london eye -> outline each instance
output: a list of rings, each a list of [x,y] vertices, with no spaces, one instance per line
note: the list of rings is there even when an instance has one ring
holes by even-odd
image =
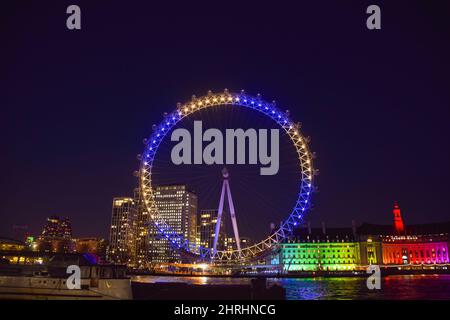
[[[141,160],[139,174],[141,198],[146,209],[149,213],[153,226],[170,244],[173,248],[200,260],[208,260],[214,263],[251,261],[275,249],[277,245],[289,238],[292,234],[293,230],[302,224],[311,204],[311,195],[314,189],[313,182],[316,172],[313,167],[313,155],[308,148],[309,138],[305,137],[301,132],[300,124],[292,121],[288,112],[281,111],[275,104],[263,100],[260,95],[254,96],[249,95],[244,92],[235,93],[226,91],[219,93],[208,92],[206,96],[197,97],[193,96],[191,101],[179,103],[173,112],[164,114],[164,120],[158,125],[154,126],[152,135],[145,141],[145,148]],[[216,249],[217,237],[217,231],[213,247],[206,247],[190,242],[181,234],[174,231],[161,215],[155,200],[155,190],[153,175],[155,157],[160,150],[160,146],[170,131],[175,128],[180,121],[202,110],[214,107],[219,106],[231,109],[236,108],[244,108],[255,111],[272,120],[278,128],[285,132],[295,150],[296,158],[296,166],[300,179],[296,182],[297,188],[297,195],[291,210],[285,213],[285,217],[275,229],[264,239],[254,244],[244,247],[239,246],[239,237],[237,233],[237,226],[233,220],[233,228],[236,236],[237,246],[234,250],[220,250]],[[227,189],[229,197],[230,207],[232,207],[230,188],[228,184],[228,172],[223,172],[224,182],[222,193]],[[231,213],[233,219],[234,209]],[[221,224],[219,219],[217,227]]]

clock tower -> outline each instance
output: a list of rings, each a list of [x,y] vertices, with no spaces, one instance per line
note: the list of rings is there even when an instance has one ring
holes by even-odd
[[[395,202],[394,205],[393,213],[394,217],[394,226],[396,233],[400,234],[405,232],[404,227],[403,220],[401,215],[401,211],[397,202]]]

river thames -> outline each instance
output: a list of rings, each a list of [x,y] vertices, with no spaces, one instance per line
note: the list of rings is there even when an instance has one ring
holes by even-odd
[[[404,300],[427,299],[431,300],[440,299],[450,299],[450,275],[394,275],[381,278],[381,290],[369,290],[366,285],[366,278],[357,277],[329,278],[268,278],[268,286],[275,283],[280,285],[286,289],[286,298],[289,300],[318,300],[341,299],[371,299]],[[250,284],[250,278],[210,277],[184,277],[162,276],[136,276],[131,279],[137,282],[147,283],[168,282],[178,282],[199,285],[227,285]]]

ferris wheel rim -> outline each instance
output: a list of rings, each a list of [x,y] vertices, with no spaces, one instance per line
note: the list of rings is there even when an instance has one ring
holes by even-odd
[[[236,93],[225,91],[221,93],[214,93],[210,91],[205,95],[198,98],[193,96],[191,102],[178,103],[176,109],[171,114],[165,114],[164,119],[155,129],[147,141],[141,161],[139,174],[140,180],[140,192],[146,209],[150,215],[151,221],[157,229],[175,249],[183,250],[202,259],[208,258],[215,262],[224,262],[249,260],[262,254],[288,238],[296,227],[300,225],[310,205],[311,194],[313,190],[313,180],[315,173],[312,163],[312,155],[308,147],[309,140],[302,135],[299,124],[293,122],[287,113],[280,111],[274,103],[269,103],[262,99],[260,95],[254,96],[249,95],[244,92]],[[249,108],[260,112],[272,119],[285,131],[294,145],[298,157],[301,174],[300,185],[296,202],[291,212],[285,221],[268,237],[253,245],[239,250],[219,250],[215,252],[210,248],[206,248],[189,243],[183,236],[174,232],[160,216],[155,202],[151,176],[153,163],[159,146],[167,134],[173,127],[183,119],[196,112],[210,107],[226,105]]]

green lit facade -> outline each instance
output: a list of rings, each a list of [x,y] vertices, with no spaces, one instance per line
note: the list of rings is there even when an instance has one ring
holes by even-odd
[[[353,270],[359,265],[359,247],[358,243],[352,242],[313,242],[297,243],[295,242],[282,244],[281,257],[284,271],[317,271],[322,270],[326,271]]]
[[[292,239],[287,241],[281,245],[281,249],[279,254],[281,263],[284,271],[348,271],[355,270],[361,264],[360,253],[360,245],[355,239],[352,229],[334,229],[327,232],[323,229],[301,229]]]

